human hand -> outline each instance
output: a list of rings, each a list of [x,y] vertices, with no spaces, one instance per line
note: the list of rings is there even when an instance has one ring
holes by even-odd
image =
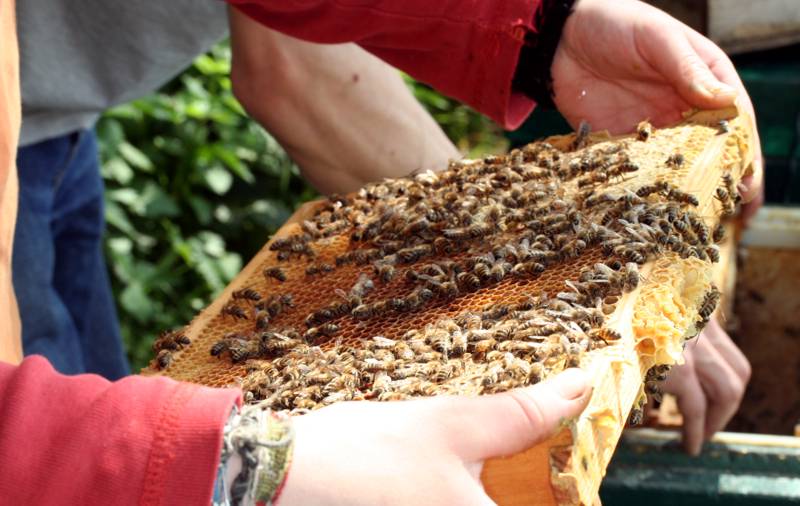
[[[635,0],[577,0],[573,14],[568,17],[551,68],[556,106],[573,127],[586,120],[594,130],[606,129],[613,133],[623,133],[631,130],[643,119],[647,118],[657,127],[680,121],[682,113],[692,108],[714,109],[732,105],[735,101],[755,121],[753,106],[731,61],[717,45],[659,9]],[[755,143],[753,175],[743,179],[743,202],[750,202],[742,209],[745,221],[755,212],[762,201],[763,160],[757,131],[754,125]]]
[[[552,379],[535,386],[482,397],[464,397],[448,396],[401,402],[351,402],[336,404],[296,419],[294,457],[280,501],[283,506],[297,504],[340,505],[409,504],[444,505],[494,504],[482,489],[480,478],[483,460],[493,457],[514,454],[532,446],[548,437],[564,419],[575,417],[586,407],[591,394],[585,373],[571,368]]]
[[[675,395],[683,418],[683,440],[686,451],[694,456],[699,454],[704,440],[708,440],[718,431],[723,429],[738,409],[751,374],[751,368],[747,359],[733,342],[715,318],[712,318],[704,331],[694,340],[689,342],[684,351],[685,363],[672,369],[663,386],[663,392]]]

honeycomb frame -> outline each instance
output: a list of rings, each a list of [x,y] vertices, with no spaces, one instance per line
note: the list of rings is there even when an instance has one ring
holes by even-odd
[[[623,337],[612,345],[588,352],[579,365],[593,378],[594,394],[586,410],[550,440],[515,456],[486,461],[481,477],[488,494],[499,504],[588,504],[597,502],[597,491],[630,410],[642,392],[642,383],[647,371],[656,364],[671,364],[679,361],[683,342],[695,333],[696,310],[711,285],[712,271],[709,263],[694,258],[682,259],[674,254],[665,254],[641,269],[643,280],[635,290],[622,296],[604,326],[616,330]],[[629,136],[613,137],[603,132],[590,134],[588,144],[593,146],[606,142],[631,142],[638,151],[637,160],[663,160],[667,152],[680,147],[686,158],[682,167],[666,173],[654,163],[636,174],[636,178],[616,184],[616,188],[633,188],[666,178],[675,186],[696,195],[700,202],[696,212],[710,225],[719,219],[720,205],[713,197],[723,171],[732,174],[737,181],[750,170],[753,153],[750,119],[729,108],[725,110],[693,112],[680,125],[654,131],[654,140],[638,144]],[[309,203],[299,209],[218,297],[188,325],[184,333],[193,340],[190,346],[173,354],[173,363],[164,372],[151,365],[143,374],[164,374],[173,378],[215,386],[240,386],[248,367],[208,355],[209,346],[226,331],[236,328],[236,322],[219,315],[233,291],[252,286],[270,292],[280,285],[261,278],[261,272],[267,265],[275,265],[275,252],[269,249],[274,241],[300,232],[302,222],[314,215],[320,203]],[[316,281],[303,292],[294,293],[298,314],[304,314],[315,305],[317,293],[330,293],[337,287],[350,285],[358,278],[358,269],[344,269],[326,284]],[[396,326],[405,329],[421,324],[419,318],[454,316],[464,307],[473,308],[477,305],[460,300],[461,305],[444,302],[403,319],[380,321],[380,329]],[[319,260],[329,261],[346,247],[341,237],[334,237],[319,254]],[[554,269],[545,272],[537,286],[562,282],[569,275],[562,270]],[[483,303],[500,300],[504,287],[464,296],[484,297]],[[554,147],[565,150],[573,143],[575,135],[547,138]],[[600,251],[581,258],[581,265],[594,261]],[[287,265],[287,276],[296,277],[298,267]],[[379,331],[368,327],[362,333],[373,334]],[[726,121],[726,128],[720,132],[720,121]],[[216,325],[224,330],[208,330]],[[515,289],[525,290],[524,283]]]

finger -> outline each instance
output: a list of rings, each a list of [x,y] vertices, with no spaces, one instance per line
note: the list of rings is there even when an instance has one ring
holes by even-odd
[[[738,91],[733,87],[720,81],[690,43],[685,32],[681,29],[681,25],[675,26],[671,23],[657,22],[654,26],[652,22],[641,26],[641,37],[637,33],[636,41],[637,47],[645,60],[671,84],[678,94],[692,106],[700,108],[720,108],[733,104]]]
[[[732,62],[718,46],[710,40],[687,27],[686,33],[690,43],[701,57],[706,61],[712,71],[719,80],[735,88],[738,92],[737,105],[748,114],[752,122],[754,141],[753,150],[752,177],[743,181],[745,189],[742,193],[743,202],[747,203],[757,199],[759,195],[763,195],[763,158],[754,108],[747,92]]]
[[[712,318],[702,335],[722,357],[744,384],[748,382],[752,372],[750,363],[740,349],[735,344],[716,318]]]
[[[683,443],[686,452],[694,456],[699,455],[702,447],[705,426],[706,406],[707,401],[701,385],[695,373],[691,353],[685,354],[686,364],[675,368],[668,377],[665,383],[664,390],[674,394],[677,398],[677,404],[683,418]]]
[[[754,198],[742,206],[741,215],[744,227],[750,226],[749,224],[763,204],[765,196],[764,193],[764,186],[762,184],[757,187],[758,191]],[[751,176],[747,176],[745,179],[749,178]]]
[[[710,344],[699,345],[700,349],[695,356],[695,370],[706,397],[707,403],[705,422],[703,432],[703,438],[708,439],[715,433],[723,429],[737,411],[744,392],[744,384],[718,351]]]
[[[500,394],[473,398],[451,398],[443,408],[447,411],[439,415],[456,422],[458,426],[451,429],[470,436],[458,438],[455,442],[454,452],[466,460],[483,460],[491,457],[509,455],[522,451],[549,437],[563,420],[576,417],[587,405],[591,392],[586,374],[578,369],[569,369],[555,377],[532,387],[521,388]]]

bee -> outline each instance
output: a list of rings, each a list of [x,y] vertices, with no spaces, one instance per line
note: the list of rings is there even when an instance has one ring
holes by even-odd
[[[459,286],[469,291],[476,290],[481,287],[482,283],[481,279],[475,274],[468,272],[461,272],[456,275],[456,281]]]
[[[484,157],[483,162],[487,165],[498,165],[502,164],[506,161],[506,157],[501,155],[488,155]]]
[[[526,383],[529,384],[535,384],[540,382],[543,380],[545,371],[543,366],[541,362],[531,362]]]
[[[591,131],[591,128],[589,123],[585,121],[581,121],[574,140],[573,141],[570,146],[570,150],[575,150],[583,148],[588,140],[589,135]]]
[[[583,188],[590,185],[596,185],[604,183],[608,181],[609,177],[608,173],[601,171],[599,171],[583,177],[584,178],[579,179],[577,183],[579,188]]]
[[[710,232],[708,228],[705,224],[702,219],[693,214],[688,215],[689,222],[697,238],[701,244],[705,245],[709,244]]]
[[[410,236],[419,235],[430,230],[432,225],[428,219],[423,217],[410,223],[402,230],[400,235],[406,237]]]
[[[433,249],[431,245],[427,244],[423,244],[398,250],[397,257],[401,262],[406,264],[415,262],[420,259],[433,253]]]
[[[270,245],[269,249],[272,251],[286,251],[291,250],[294,244],[301,244],[307,242],[309,238],[303,235],[293,235],[288,237],[282,238],[275,238]]]
[[[704,250],[706,254],[711,261],[715,263],[719,262],[720,258],[720,254],[719,249],[717,246],[712,245],[705,248]]]
[[[493,350],[498,342],[493,338],[486,338],[469,344],[468,349],[474,354],[485,354]]]
[[[277,316],[288,308],[293,307],[293,298],[291,294],[283,294],[281,295],[273,295],[268,299],[257,304],[256,308],[263,311],[264,310],[273,318]]]
[[[447,357],[452,347],[452,340],[449,333],[445,330],[441,329],[433,329],[426,334],[426,342],[431,345],[433,349]]]
[[[727,191],[734,201],[736,203],[740,202],[741,196],[738,191],[734,183],[734,179],[730,173],[725,173],[722,177],[723,182]]]
[[[638,264],[634,262],[629,262],[624,265],[623,290],[626,293],[634,290],[638,286],[640,279],[638,268]]]
[[[230,303],[222,307],[221,314],[230,316],[236,319],[248,319],[247,313],[240,307],[232,303]]]
[[[723,224],[719,223],[714,229],[712,234],[712,238],[715,243],[719,243],[722,242],[725,236],[725,228]]]
[[[269,315],[266,311],[261,310],[257,310],[255,314],[255,326],[256,330],[260,330],[262,331],[267,329],[269,325],[270,320]]]
[[[689,204],[693,206],[699,206],[699,200],[695,196],[685,192],[679,190],[675,188],[673,188],[668,191],[667,197],[668,199],[684,204]]]
[[[260,342],[256,340],[243,339],[240,334],[239,337],[226,337],[213,345],[210,351],[212,356],[218,356],[227,351],[230,355],[232,363],[238,363],[259,354],[260,348]]]
[[[721,294],[716,287],[712,286],[710,290],[705,295],[698,309],[698,314],[700,317],[699,326],[703,326],[708,322],[716,307],[719,301]]]
[[[657,381],[665,381],[670,370],[671,366],[664,364],[660,364],[652,367],[647,371],[646,376],[646,381],[650,382]]]
[[[635,192],[638,197],[644,198],[654,193],[661,193],[669,190],[669,186],[668,182],[663,181],[659,181],[653,184],[642,186]]]
[[[629,161],[624,161],[611,169],[607,170],[610,177],[620,177],[624,174],[638,171],[641,168],[636,164]]]
[[[366,320],[374,317],[380,314],[375,304],[361,304],[352,309],[351,314],[354,319],[359,320]]]
[[[607,346],[611,340],[613,342],[621,339],[621,335],[616,331],[611,329],[605,328],[591,329],[587,334],[590,339],[594,340],[598,340],[602,342]]]
[[[285,335],[271,332],[267,332],[261,335],[261,340],[264,351],[269,353],[284,352],[295,347],[300,344],[299,340]]]
[[[317,264],[311,264],[305,269],[305,274],[311,276],[318,274],[323,274],[332,272],[334,270],[334,266],[326,263],[319,263]]]
[[[171,365],[173,361],[173,357],[171,352],[167,349],[161,349],[158,353],[156,357],[156,364],[158,368],[162,370],[167,368]]]
[[[599,194],[590,196],[583,201],[582,207],[586,209],[594,207],[601,204],[613,202],[615,199],[613,196],[605,192]]]
[[[374,287],[374,283],[368,275],[361,273],[352,287],[348,296],[350,301],[360,303],[361,299],[367,295]]]
[[[636,426],[640,425],[643,421],[644,417],[644,410],[640,407],[635,407],[630,412],[628,420],[628,424],[632,426]]]
[[[732,216],[735,212],[735,207],[730,197],[730,194],[727,189],[722,187],[718,187],[715,194],[715,198],[719,200],[722,206],[722,217],[728,217]]]
[[[586,248],[586,243],[582,240],[578,239],[574,239],[566,244],[561,248],[560,253],[561,257],[565,259],[573,259],[578,257]]]
[[[286,282],[287,278],[285,271],[279,267],[270,267],[263,270],[263,275],[268,279],[274,279],[280,282]]]
[[[261,299],[261,295],[255,290],[251,288],[243,288],[245,289],[237,290],[232,292],[231,297],[235,300],[247,300],[257,302]]]
[[[680,168],[684,164],[685,158],[683,154],[679,153],[676,153],[669,156],[665,162],[667,166],[676,169]]]
[[[661,402],[662,398],[662,391],[658,383],[654,381],[646,381],[645,384],[645,389],[646,393],[650,394],[657,402]]]
[[[652,134],[652,125],[646,121],[642,121],[637,127],[637,139],[640,141],[647,141]]]
[[[180,332],[165,331],[160,333],[158,337],[153,343],[152,348],[154,352],[158,352],[162,350],[179,350],[188,345],[191,344],[191,339],[182,333]]]
[[[387,263],[377,263],[373,265],[374,272],[377,278],[381,280],[385,284],[389,283],[395,276],[396,271],[394,265]]]

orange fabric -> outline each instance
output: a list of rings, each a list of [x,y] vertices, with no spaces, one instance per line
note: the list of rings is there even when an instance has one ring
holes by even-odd
[[[15,161],[21,117],[21,108],[19,84],[19,65],[15,18],[15,0],[0,0],[0,361],[19,363],[22,358],[19,315],[12,285],[11,262],[14,232],[17,210],[18,185]]]

